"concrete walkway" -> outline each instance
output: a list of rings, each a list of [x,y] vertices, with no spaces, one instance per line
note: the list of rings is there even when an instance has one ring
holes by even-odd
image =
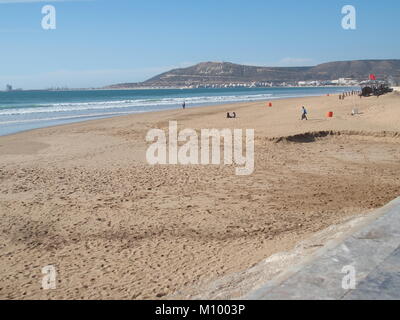
[[[400,197],[376,212],[377,218],[344,240],[339,240],[318,251],[312,260],[304,262],[292,268],[277,278],[265,284],[261,288],[247,296],[245,299],[260,300],[276,300],[287,299],[291,300],[306,299],[338,300],[365,299],[400,299]]]

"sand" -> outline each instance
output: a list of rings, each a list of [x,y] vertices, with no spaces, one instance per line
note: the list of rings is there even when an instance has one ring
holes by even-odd
[[[292,250],[302,242],[327,228],[344,223],[355,216],[365,215],[399,196],[400,142],[400,94],[394,93],[385,96],[367,98],[349,97],[343,101],[334,96],[299,98],[274,101],[271,109],[263,102],[245,103],[160,112],[98,120],[30,131],[0,138],[0,299],[161,299],[199,297],[218,298],[218,293],[211,294],[210,285],[221,279],[235,278],[266,259],[283,251]],[[154,128],[167,128],[169,120],[177,120],[180,128],[232,128],[255,129],[255,172],[249,176],[235,176],[233,166],[187,166],[177,165],[149,166],[145,160],[147,130]],[[57,271],[57,290],[43,290],[41,268],[53,264]],[[223,297],[236,297],[235,281],[227,281]],[[301,105],[308,107],[310,121],[299,121]],[[226,119],[226,111],[236,111],[238,119]],[[258,284],[253,278],[245,288],[241,294]],[[352,117],[351,110],[356,107],[361,113]],[[328,111],[334,111],[334,118],[329,119],[325,116]],[[247,280],[241,276],[242,284]]]

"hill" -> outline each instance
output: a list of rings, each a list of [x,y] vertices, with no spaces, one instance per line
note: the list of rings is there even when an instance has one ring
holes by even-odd
[[[226,62],[204,62],[190,67],[175,69],[161,74],[141,83],[129,83],[113,85],[107,88],[151,87],[173,87],[207,85],[218,85],[232,83],[241,83],[284,82],[289,83],[312,80],[325,81],[335,80],[341,78],[350,78],[358,80],[364,80],[368,79],[369,74],[374,73],[380,79],[384,80],[393,79],[400,82],[400,60],[357,60],[353,61],[347,61],[331,62],[309,67],[262,67],[242,65]]]

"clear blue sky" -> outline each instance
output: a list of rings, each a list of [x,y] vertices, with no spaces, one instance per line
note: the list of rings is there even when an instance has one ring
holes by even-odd
[[[186,66],[204,61],[227,61],[252,65],[285,66],[312,65],[330,61],[360,59],[400,58],[399,32],[400,28],[400,0],[373,1],[369,0],[324,1],[320,0],[203,0],[199,1],[191,0],[102,0],[70,1],[0,0],[0,35],[1,39],[0,68],[0,89],[10,82],[14,87],[31,88],[44,88],[52,86],[92,87],[122,82],[142,81],[154,75],[172,68]],[[344,30],[341,26],[341,8],[349,3],[357,9],[357,30]],[[50,3],[56,7],[57,30],[45,30],[41,29],[42,7]]]

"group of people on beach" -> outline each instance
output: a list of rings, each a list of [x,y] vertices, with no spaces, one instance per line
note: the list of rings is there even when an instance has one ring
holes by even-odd
[[[227,118],[232,119],[238,118],[237,117],[236,112],[232,112],[232,114],[229,112],[227,112]],[[186,107],[186,103],[184,100],[182,104],[182,109],[185,109]]]
[[[339,95],[339,99],[342,100],[347,96],[350,96],[360,94],[356,91],[352,91],[350,92],[346,92],[342,94]],[[302,105],[301,112],[301,120],[308,120],[308,112],[304,105],[303,107]],[[237,116],[235,112],[231,112],[233,113],[227,112],[227,116],[225,116],[229,119],[233,119],[237,118]],[[182,104],[182,108],[184,109],[186,108],[186,104],[185,100]]]
[[[308,113],[305,107],[303,105],[302,107],[301,116],[301,120],[308,120],[308,116],[307,118]],[[225,116],[229,119],[236,119],[237,117],[236,112],[232,112],[232,114],[229,112],[227,112],[227,116]],[[186,108],[186,104],[185,100],[182,104],[182,108],[184,109]]]
[[[341,94],[339,94],[339,100],[344,100],[345,98],[345,97],[349,96],[360,95],[361,92],[359,91],[352,91],[348,92],[344,92]]]
[[[236,119],[237,117],[236,112],[232,112],[232,114],[229,112],[227,112],[227,118],[230,119]],[[186,103],[184,100],[182,104],[182,109],[185,109],[186,107]]]

